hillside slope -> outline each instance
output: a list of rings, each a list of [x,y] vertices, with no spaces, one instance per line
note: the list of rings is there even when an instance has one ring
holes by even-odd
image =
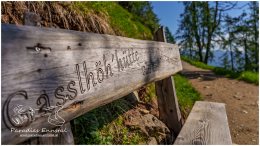
[[[115,2],[46,2],[31,2],[21,1],[19,2],[1,2],[1,12],[2,16],[1,21],[3,23],[17,24],[22,25],[24,18],[24,12],[33,12],[41,16],[41,26],[46,27],[50,27],[67,29],[80,31],[87,32],[93,32],[97,33],[123,36],[132,38],[143,39],[152,39],[152,34],[151,30],[140,23],[139,21],[135,20],[134,16]]]

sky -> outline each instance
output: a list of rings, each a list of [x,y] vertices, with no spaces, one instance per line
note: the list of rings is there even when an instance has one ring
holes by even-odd
[[[155,12],[160,20],[160,24],[161,24],[164,26],[170,27],[169,28],[173,35],[175,34],[179,24],[180,18],[180,14],[183,13],[184,9],[183,3],[178,1],[153,1],[152,4],[154,12]],[[241,9],[233,9],[235,10],[231,10],[228,12],[232,17],[237,16],[243,12],[243,10]],[[248,2],[245,2],[239,1],[237,4],[238,7],[240,7],[246,4]],[[246,9],[246,7],[242,8],[245,9]]]

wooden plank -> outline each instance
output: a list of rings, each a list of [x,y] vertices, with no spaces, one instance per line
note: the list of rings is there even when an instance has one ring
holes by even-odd
[[[24,145],[74,145],[74,137],[73,137],[70,123],[66,123],[59,129],[66,129],[66,132],[56,133],[54,133],[58,135],[52,136],[53,134],[52,132],[48,132],[45,134],[50,136],[45,137],[33,137],[29,139],[22,143],[19,144]]]
[[[160,42],[139,40],[115,36],[90,33],[86,33],[59,29],[41,28],[26,26],[19,26],[2,24],[2,41],[1,45],[2,49],[2,72],[1,76],[2,80],[1,100],[2,108],[2,144],[13,144],[22,142],[29,137],[21,137],[22,132],[17,132],[17,130],[32,128],[30,129],[52,128],[60,126],[74,118],[83,114],[90,110],[122,97],[148,83],[162,79],[171,75],[181,70],[181,63],[178,48],[174,45]]]
[[[231,145],[232,143],[226,112],[225,108],[225,104],[221,103],[205,102],[201,101],[197,101],[193,107],[192,111],[191,112],[175,142],[175,144],[182,145],[189,145],[193,144],[200,145]]]
[[[177,95],[176,94],[174,80],[171,76],[156,82],[155,85],[156,89],[156,92],[158,99],[159,117],[171,130],[174,134],[175,137],[177,137],[182,126],[182,120],[180,111],[178,103]],[[163,26],[156,32],[155,36],[155,40],[159,41],[166,42]]]
[[[54,137],[52,134],[53,133],[47,133],[50,135],[47,137],[38,137],[32,138],[22,144],[30,144],[47,145],[47,144],[50,145],[62,144],[65,145],[74,145],[74,139],[73,134],[71,128],[70,122],[67,122],[67,123],[60,127],[58,128],[63,129],[67,129],[67,131],[65,132],[61,132],[55,133],[58,135]],[[40,26],[40,23],[41,17],[35,13],[31,12],[25,12],[24,15],[24,25],[31,26]]]

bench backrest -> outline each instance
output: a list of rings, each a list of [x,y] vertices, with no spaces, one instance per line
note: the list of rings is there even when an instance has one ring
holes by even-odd
[[[22,133],[14,130],[51,128],[61,126],[66,122],[71,120],[93,109],[122,97],[146,84],[166,78],[174,74],[182,69],[179,51],[176,45],[161,42],[140,40],[108,35],[72,31],[60,29],[42,28],[27,26],[19,26],[2,24],[2,61],[2,91],[1,95],[2,105],[2,143],[7,144],[13,142],[18,143],[23,141],[29,137],[18,136]]]

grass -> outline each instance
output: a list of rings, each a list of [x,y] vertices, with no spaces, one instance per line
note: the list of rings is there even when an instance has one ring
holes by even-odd
[[[177,75],[174,75],[175,87],[179,103],[182,114],[185,117],[187,117],[195,102],[199,100],[202,100],[202,98],[198,91],[195,90],[189,82],[188,79],[183,76],[179,74],[175,74]]]
[[[197,67],[204,69],[212,70],[215,74],[219,75],[223,75],[227,77],[235,79],[242,80],[246,82],[256,84],[254,85],[259,85],[259,74],[258,72],[246,71],[238,72],[230,70],[224,68],[211,66],[198,61],[195,61],[190,59],[186,57],[181,57],[181,59]]]
[[[215,67],[213,66],[207,65],[201,62],[189,59],[189,58],[182,56],[181,55],[181,59],[189,63],[190,63],[190,64],[203,69],[213,70]]]
[[[152,39],[152,33],[150,29],[146,27],[140,22],[130,13],[115,2],[73,2],[73,8],[82,12],[87,13],[93,13],[101,15],[105,15],[108,16],[109,25],[111,26],[117,35],[119,35],[132,38],[150,40]]]
[[[130,129],[124,125],[123,120],[122,114],[128,110],[133,107],[124,99],[120,99],[101,107],[95,109],[75,119],[73,123],[74,123],[72,127],[75,140],[75,144],[100,144],[104,145],[113,144],[138,144],[146,140],[146,136],[137,129]]]

